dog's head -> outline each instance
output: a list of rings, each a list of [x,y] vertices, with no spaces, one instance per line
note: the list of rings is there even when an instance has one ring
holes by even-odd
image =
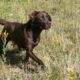
[[[30,15],[30,20],[36,25],[37,25],[38,28],[47,30],[48,29],[51,27],[51,18],[49,14],[47,12],[43,11],[35,11],[31,14]]]

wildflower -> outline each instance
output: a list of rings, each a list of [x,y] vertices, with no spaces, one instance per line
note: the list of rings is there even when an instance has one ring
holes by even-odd
[[[43,59],[44,60],[48,62],[50,59],[48,56],[44,56]]]
[[[2,35],[4,36],[2,37],[7,37],[8,35],[9,34],[5,31]]]
[[[4,42],[4,46],[6,43],[6,39],[8,35],[9,34],[5,31],[6,32],[2,33],[2,38]]]
[[[6,57],[5,56],[6,52],[5,54],[6,48],[5,47],[6,43],[6,39],[8,35],[9,34],[5,31],[6,32],[2,33],[3,45],[3,52],[4,54],[2,56],[4,62],[6,62]]]
[[[12,12],[10,15],[9,13],[9,16],[13,16]]]
[[[74,67],[72,67],[67,69],[68,73],[69,80],[77,80],[77,76],[78,78],[77,73]]]
[[[52,42],[54,45],[57,45],[61,43],[61,39],[58,37],[53,37]]]

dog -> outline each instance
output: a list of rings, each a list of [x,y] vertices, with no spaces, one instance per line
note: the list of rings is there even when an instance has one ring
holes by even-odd
[[[2,40],[4,32],[8,33],[8,36],[6,38],[6,45],[9,41],[13,40],[12,41],[18,45],[19,49],[23,48],[24,49],[26,50],[26,56],[24,60],[24,62],[25,62],[27,63],[30,57],[31,59],[32,57],[32,60],[36,61],[38,64],[44,66],[44,64],[38,57],[37,58],[33,52],[33,50],[35,47],[36,46],[37,46],[40,40],[40,35],[43,30],[47,30],[50,29],[51,25],[51,18],[49,14],[47,12],[43,11],[36,11],[32,12],[29,16],[30,18],[27,23],[10,22],[3,19],[0,19],[0,24],[3,25],[4,25],[4,27],[1,33],[0,40],[0,57],[3,53],[3,38]]]

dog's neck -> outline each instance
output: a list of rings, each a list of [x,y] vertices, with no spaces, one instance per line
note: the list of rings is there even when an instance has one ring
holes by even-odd
[[[34,45],[37,45],[39,43],[40,39],[40,34],[42,31],[43,30],[39,28],[40,26],[36,24],[31,21],[28,21],[26,24],[26,28],[27,26],[26,30],[32,31],[33,39]]]
[[[33,33],[40,34],[42,31],[42,29],[40,29],[40,25],[35,23],[36,22],[32,22],[30,19],[26,24],[27,28],[25,28],[33,31]]]

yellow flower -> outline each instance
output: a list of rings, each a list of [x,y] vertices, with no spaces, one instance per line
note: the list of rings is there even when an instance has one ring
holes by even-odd
[[[66,71],[70,72],[74,72],[75,68],[73,67],[71,67],[66,69],[68,70]]]
[[[8,33],[5,31],[3,34],[4,37],[8,36]]]
[[[58,37],[53,37],[52,42],[54,45],[57,45],[61,43],[61,39]]]
[[[67,69],[69,78],[69,80],[76,80],[77,78],[77,73],[75,68],[73,67]]]
[[[44,56],[43,59],[43,60],[48,62],[50,59],[48,56]]]
[[[13,16],[12,12],[10,15],[9,13],[9,16]]]

